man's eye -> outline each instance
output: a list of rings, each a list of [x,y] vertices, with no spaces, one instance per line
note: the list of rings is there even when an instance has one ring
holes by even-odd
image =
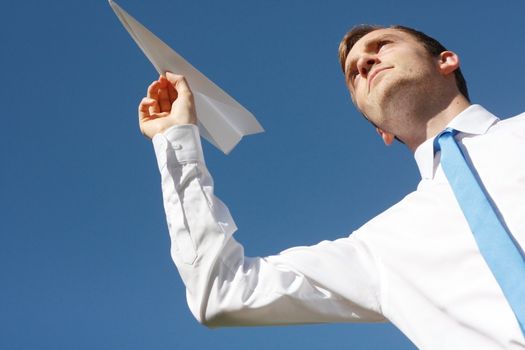
[[[379,41],[377,44],[377,50],[381,49],[384,46],[392,42],[385,40],[382,41]]]

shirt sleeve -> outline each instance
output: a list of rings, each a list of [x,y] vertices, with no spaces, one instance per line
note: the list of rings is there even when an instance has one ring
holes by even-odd
[[[325,241],[310,247],[298,247],[286,250],[277,255],[260,258],[245,257],[243,248],[232,236],[237,229],[227,207],[214,195],[212,179],[205,165],[197,126],[183,125],[174,127],[152,138],[162,181],[163,200],[171,242],[171,254],[186,287],[187,301],[191,311],[198,321],[210,327],[242,325],[267,325],[342,322],[379,322],[384,321],[380,308],[380,281],[376,258],[363,242],[351,236],[334,241]]]

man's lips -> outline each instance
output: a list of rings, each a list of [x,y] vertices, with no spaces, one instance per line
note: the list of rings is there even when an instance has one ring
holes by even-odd
[[[377,68],[371,72],[369,76],[368,77],[368,92],[370,92],[370,88],[373,80],[377,75],[379,73],[387,69],[393,68],[391,67],[380,67],[382,68]]]

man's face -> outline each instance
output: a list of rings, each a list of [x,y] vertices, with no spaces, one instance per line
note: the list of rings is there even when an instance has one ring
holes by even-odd
[[[430,56],[422,44],[408,33],[395,29],[379,29],[366,34],[353,46],[348,55],[345,64],[345,78],[347,86],[358,109],[365,114],[367,118],[380,128],[389,132],[396,133],[396,128],[407,121],[401,115],[406,108],[406,104],[416,102],[413,98],[427,98],[426,94],[430,92],[433,77],[439,74],[437,59]]]

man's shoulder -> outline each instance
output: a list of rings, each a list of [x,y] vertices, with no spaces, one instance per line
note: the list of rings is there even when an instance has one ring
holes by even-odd
[[[517,125],[519,125],[525,123],[525,112],[520,113],[520,114],[506,118],[503,118],[499,123],[506,126]]]
[[[499,134],[502,133],[506,134],[508,133],[516,135],[525,135],[525,112],[511,117],[506,118],[502,118],[498,123],[491,128],[493,133]]]

